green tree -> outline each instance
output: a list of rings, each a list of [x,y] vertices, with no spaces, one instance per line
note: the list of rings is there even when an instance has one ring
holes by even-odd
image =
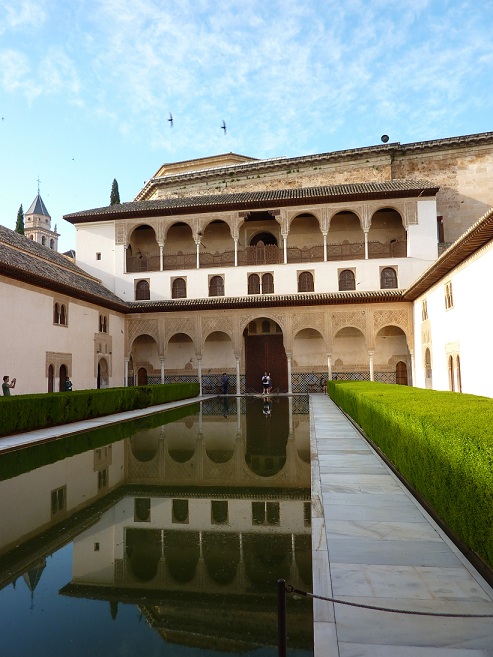
[[[119,192],[118,183],[116,179],[114,179],[112,185],[110,197],[110,205],[119,204],[120,204],[120,197]]]
[[[20,233],[18,234],[24,235],[24,215],[22,203],[17,214],[17,219],[16,223],[15,232]]]

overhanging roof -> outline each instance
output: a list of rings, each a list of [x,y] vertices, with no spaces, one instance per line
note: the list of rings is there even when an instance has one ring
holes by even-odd
[[[493,208],[486,213],[439,257],[413,284],[405,290],[403,297],[405,301],[413,301],[446,276],[455,268],[493,239]]]
[[[405,198],[435,196],[439,188],[426,180],[390,180],[382,182],[367,182],[337,185],[235,193],[230,194],[210,195],[137,201],[98,208],[65,215],[64,219],[73,224],[153,216],[173,216],[192,213],[250,210],[316,204],[351,202],[360,200]]]

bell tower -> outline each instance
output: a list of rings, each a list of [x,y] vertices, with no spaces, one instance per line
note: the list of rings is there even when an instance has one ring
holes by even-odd
[[[54,230],[51,229],[51,217],[40,195],[39,184],[38,179],[38,194],[25,214],[24,221],[24,232],[25,236],[57,252],[59,234],[56,232],[56,224]]]

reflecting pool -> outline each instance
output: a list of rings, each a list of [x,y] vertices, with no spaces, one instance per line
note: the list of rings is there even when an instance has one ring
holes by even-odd
[[[277,656],[277,580],[282,578],[297,588],[311,590],[310,464],[308,398],[302,397],[242,398],[214,399],[111,427],[4,454],[0,458],[0,613],[2,617],[2,657],[36,656],[144,656],[211,657],[218,655]],[[287,599],[288,655],[312,656],[313,623],[310,599],[289,595]]]

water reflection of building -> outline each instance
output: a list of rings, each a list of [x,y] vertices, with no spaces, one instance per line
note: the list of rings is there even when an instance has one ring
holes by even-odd
[[[120,601],[137,604],[165,639],[214,647],[233,646],[235,650],[276,640],[268,635],[275,623],[276,580],[281,577],[304,589],[311,584],[311,543],[308,444],[308,416],[300,415],[285,419],[291,407],[287,399],[276,402],[272,417],[275,439],[259,440],[260,423],[248,419],[252,404],[261,415],[262,400],[254,400],[247,410],[244,400],[233,401],[225,416],[222,402],[209,404],[205,413],[151,429],[136,432],[131,438],[36,469],[0,483],[0,491],[4,506],[0,553],[1,586],[19,577],[63,544],[73,540],[72,581],[61,590],[63,594],[107,600],[114,617]],[[292,627],[298,646],[310,644],[310,603],[305,600],[292,603]],[[23,505],[15,522],[6,511],[21,489],[29,491],[34,503]],[[277,467],[253,468],[252,460],[260,455],[268,456]],[[242,621],[231,623],[233,608]],[[14,540],[20,547],[11,550]]]

